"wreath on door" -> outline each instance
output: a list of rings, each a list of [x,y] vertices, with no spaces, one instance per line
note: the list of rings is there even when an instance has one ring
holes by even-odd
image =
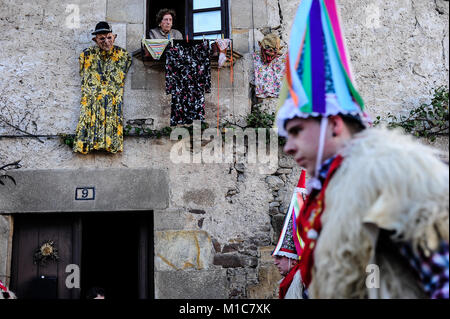
[[[53,261],[58,261],[59,259],[58,250],[55,246],[55,245],[54,241],[50,240],[45,240],[35,252],[34,255],[34,264],[38,264],[42,266],[47,264],[48,262]]]

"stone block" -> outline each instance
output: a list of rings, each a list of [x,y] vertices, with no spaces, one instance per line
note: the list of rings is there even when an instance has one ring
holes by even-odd
[[[269,186],[271,188],[275,190],[277,190],[284,186],[284,183],[279,177],[275,176],[268,176],[265,181]]]
[[[160,72],[152,69],[136,67],[131,75],[131,88],[134,90],[152,90],[154,94],[158,93],[161,95],[165,95],[165,76],[164,72]],[[136,63],[140,63],[141,61],[135,60]]]
[[[279,214],[280,212],[278,207],[270,207],[269,210],[269,214],[272,216]]]
[[[259,268],[258,273],[258,284],[254,285],[249,285],[247,292],[247,298],[252,299],[276,299],[278,296],[278,283],[282,278],[277,268],[273,265],[265,265]]]
[[[258,251],[260,258],[260,265],[262,265],[269,264],[269,265],[273,264],[273,260],[272,253],[275,247],[276,246],[263,246],[265,247],[260,247],[259,246]]]
[[[0,192],[0,213],[43,212],[67,212],[141,210],[165,209],[168,205],[169,199],[169,181],[166,171],[158,169],[121,169],[115,168],[107,169],[100,168],[94,169],[19,170],[9,173],[18,182],[16,186],[4,185],[5,192]],[[81,200],[76,198],[76,189],[85,187],[95,188],[95,196],[92,190],[89,200]],[[111,160],[112,156],[98,158],[102,159]],[[90,157],[83,156],[83,160]]]
[[[218,265],[223,267],[224,268],[240,268],[245,267],[245,261],[241,256],[234,254],[218,254],[214,256],[214,262],[213,260],[214,265]]]
[[[175,209],[168,209],[163,211],[157,210],[153,212],[154,216],[154,231],[179,230],[184,230],[188,225],[196,223],[194,219],[189,219],[187,214],[182,211]]]
[[[285,168],[281,168],[277,170],[276,174],[290,174],[292,171],[292,169]]]
[[[232,1],[231,6],[231,22],[233,28],[259,28],[266,27],[268,23],[267,4],[267,0],[256,0],[252,1]]]
[[[131,54],[134,51],[140,49],[142,36],[144,35],[144,25],[142,24],[127,24],[126,29],[126,47],[127,51]]]
[[[212,241],[215,252],[217,253],[221,252],[221,246],[219,242],[214,238],[212,238]]]
[[[144,23],[145,1],[143,0],[108,0],[106,16],[107,16],[107,21],[114,22],[122,22],[138,24]]]
[[[183,200],[187,203],[192,203],[198,205],[207,206],[211,207],[214,206],[216,196],[212,190],[206,188],[204,189],[193,190],[191,191],[189,190],[184,192],[183,196]]]
[[[173,271],[189,269],[193,269],[200,270],[207,269],[211,266],[213,259],[213,247],[211,239],[207,233],[203,231],[159,231],[155,233],[155,267],[156,271]]]
[[[242,54],[245,54],[250,52],[249,39],[249,29],[233,29],[232,33],[233,41],[233,49]]]
[[[293,168],[296,164],[292,156],[288,156],[290,157],[282,157],[280,158],[278,163],[281,168]]]
[[[98,0],[94,1],[81,1],[80,6],[80,13],[82,16],[81,22],[86,21],[92,23],[91,32],[95,30],[95,25],[100,21],[105,21],[106,19],[107,4],[108,0]]]
[[[117,37],[114,44],[115,45],[120,47],[126,49],[127,39],[127,25],[124,23],[111,23],[111,27],[113,31],[113,34],[117,34]]]
[[[224,299],[228,298],[228,286],[226,270],[225,269],[221,270],[185,271],[159,271],[155,273],[155,299]]]
[[[267,0],[267,6],[268,22],[268,26],[272,28],[275,28],[280,27],[281,23],[279,5],[279,1],[277,0]]]
[[[241,247],[242,246],[241,244],[233,243],[234,244],[229,244],[224,246],[222,250],[222,253],[226,253],[238,251]]]
[[[285,216],[285,215],[280,214],[272,217],[272,225],[274,233],[274,238],[279,238],[279,236],[281,232],[282,229]]]

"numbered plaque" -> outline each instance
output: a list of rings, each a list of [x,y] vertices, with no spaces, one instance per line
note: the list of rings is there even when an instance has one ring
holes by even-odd
[[[77,187],[76,190],[75,199],[78,200],[95,200],[95,187]]]

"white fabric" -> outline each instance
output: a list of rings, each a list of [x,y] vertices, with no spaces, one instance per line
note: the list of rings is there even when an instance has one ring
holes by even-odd
[[[306,113],[301,112],[299,108],[295,104],[292,98],[288,98],[284,103],[280,109],[277,114],[276,121],[276,125],[278,129],[278,133],[280,136],[287,137],[287,133],[284,127],[287,120],[289,120],[298,117],[300,118],[317,117],[324,115],[316,112]],[[359,114],[364,119],[365,116],[362,114],[357,112],[351,113],[346,112],[341,109],[338,103],[336,95],[328,93],[326,96],[326,109],[327,111],[325,115],[326,117],[339,114],[350,114],[355,115]],[[353,103],[357,106],[356,102]]]
[[[298,260],[299,258],[300,257],[296,254],[283,251],[279,251],[275,253],[272,255],[276,256],[280,256],[289,257],[287,258]]]
[[[311,282],[308,291],[311,298],[358,298],[377,297],[369,291],[365,284],[368,274],[365,268],[372,263],[378,265],[380,270],[378,297],[404,298],[416,298],[425,295],[419,290],[420,283],[414,279],[413,272],[386,251],[376,249],[375,245],[376,235],[371,234],[366,230],[369,223],[378,228],[392,231],[400,236],[390,239],[410,242],[412,246],[431,253],[438,248],[439,238],[449,241],[449,168],[436,155],[436,151],[397,131],[375,128],[369,128],[357,134],[340,153],[345,158],[328,185],[325,196],[326,200],[321,219],[323,226],[314,251],[314,265]]]
[[[225,63],[227,59],[226,54],[225,54],[226,50],[230,45],[231,44],[231,40],[229,39],[217,39],[216,42],[220,50],[219,58],[218,61],[219,67],[222,67]],[[223,51],[225,51],[225,52],[221,52]]]
[[[298,270],[294,276],[293,280],[284,298],[285,299],[303,299],[303,285],[302,283],[300,271]]]

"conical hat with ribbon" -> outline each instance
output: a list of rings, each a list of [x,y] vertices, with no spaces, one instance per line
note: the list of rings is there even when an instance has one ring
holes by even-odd
[[[293,236],[293,229],[292,210],[290,213],[289,210],[284,219],[283,228],[281,233],[276,247],[272,253],[272,256],[282,256],[298,260],[299,258],[296,249]]]
[[[281,136],[288,136],[284,126],[288,120],[298,117],[302,118],[313,117],[326,117],[338,114],[352,116],[366,126],[370,121],[364,110],[364,103],[356,88],[352,74],[335,0],[301,0],[291,31],[285,77],[279,99],[280,108],[277,114],[276,125]]]
[[[299,259],[299,257],[303,248],[303,244],[296,229],[296,221],[301,209],[303,205],[303,195],[306,191],[305,186],[305,170],[302,170],[297,186],[293,192],[292,199],[285,217],[282,230],[277,244],[271,256],[285,256],[294,259]]]

